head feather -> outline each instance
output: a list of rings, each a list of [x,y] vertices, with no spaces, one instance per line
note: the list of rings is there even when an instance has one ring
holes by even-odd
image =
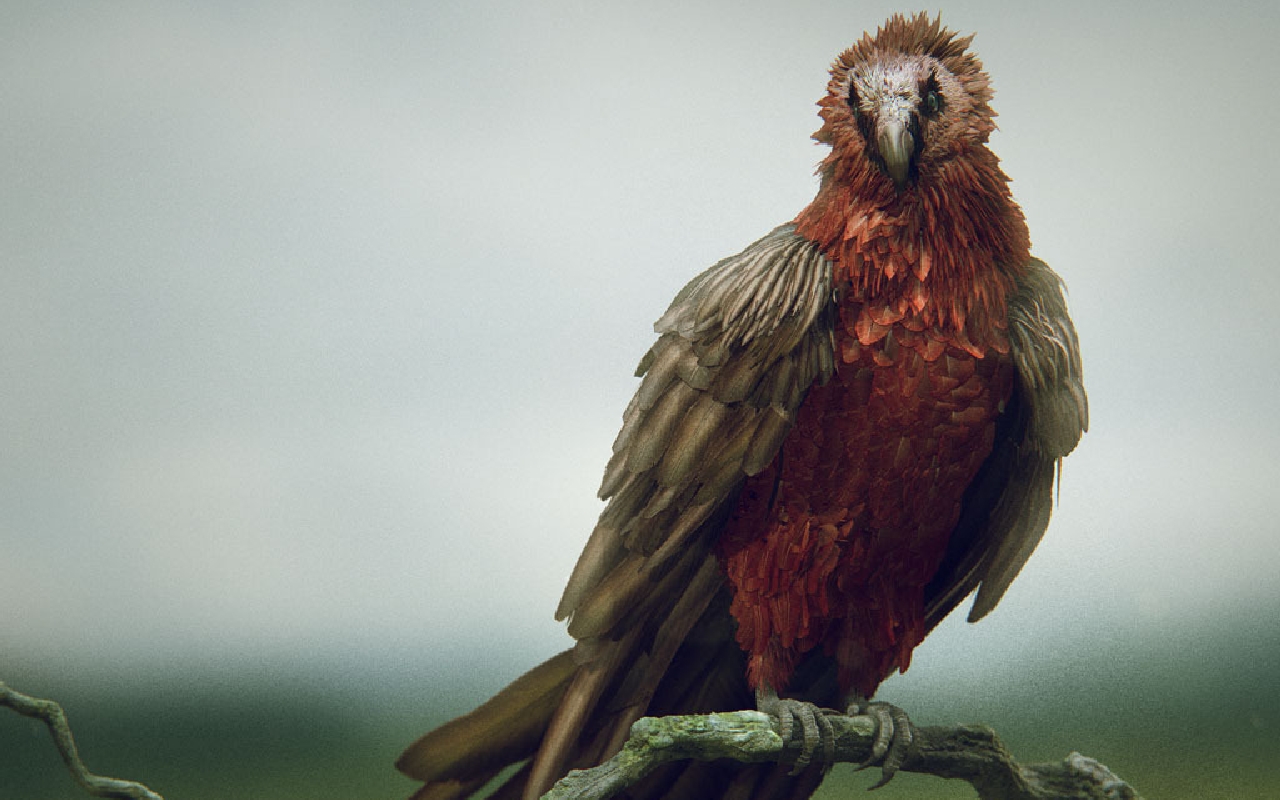
[[[832,147],[818,167],[821,184],[816,198],[795,220],[798,232],[817,243],[856,295],[919,317],[923,324],[954,332],[959,342],[1007,348],[1001,322],[1006,316],[1006,298],[1029,258],[1029,241],[1023,216],[1011,197],[1007,178],[986,143],[994,127],[990,83],[978,58],[968,50],[973,36],[960,36],[923,12],[909,17],[894,15],[872,35],[866,34],[834,61],[826,94],[819,102],[823,125],[813,138]],[[913,151],[906,182],[891,173],[881,148],[898,140],[882,138],[884,119],[896,120],[898,136],[905,125]],[[935,92],[931,108],[924,103]]]
[[[832,142],[833,126],[842,116],[840,106],[846,102],[851,71],[876,61],[886,61],[902,56],[935,59],[958,80],[971,102],[969,114],[979,124],[974,128],[980,142],[995,128],[993,119],[996,115],[989,105],[993,95],[989,79],[976,55],[967,50],[974,36],[963,36],[941,25],[940,17],[930,18],[926,11],[908,17],[895,13],[873,34],[865,33],[861,39],[838,56],[832,64],[828,93],[819,103],[824,125],[813,137],[822,143]]]

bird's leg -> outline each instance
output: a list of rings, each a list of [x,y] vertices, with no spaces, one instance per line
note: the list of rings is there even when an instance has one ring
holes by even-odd
[[[790,774],[797,775],[809,766],[817,749],[821,745],[824,770],[835,760],[835,733],[826,714],[835,712],[820,708],[813,703],[782,697],[766,682],[755,691],[757,710],[775,716],[779,722],[779,732],[784,742],[789,741],[796,724],[801,726],[803,737],[802,749]]]
[[[882,770],[881,778],[871,789],[881,788],[891,780],[904,762],[910,746],[915,737],[913,725],[905,712],[901,708],[885,702],[874,702],[856,697],[848,705],[847,716],[866,715],[876,723],[876,733],[870,758],[857,768],[861,770],[878,764]]]

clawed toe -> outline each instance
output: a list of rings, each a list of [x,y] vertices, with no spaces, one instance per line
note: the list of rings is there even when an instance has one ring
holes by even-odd
[[[821,759],[825,768],[835,761],[835,733],[827,714],[832,713],[811,703],[787,698],[780,698],[774,691],[757,691],[757,709],[778,718],[779,732],[784,742],[789,741],[797,723],[801,728],[803,741],[801,751],[790,774],[797,775],[810,765],[817,750],[821,747]]]
[[[870,757],[858,769],[879,765],[882,770],[881,778],[871,789],[881,788],[894,777],[905,760],[908,750],[914,738],[913,726],[904,710],[888,703],[858,701],[851,704],[847,713],[851,716],[864,715],[873,719],[876,725],[876,732]]]
[[[757,709],[778,718],[779,735],[789,743],[797,725],[801,728],[802,746],[790,775],[799,774],[811,764],[821,748],[820,759],[825,769],[835,761],[835,731],[828,716],[839,712],[820,708],[812,703],[781,697],[767,686],[756,692]],[[875,723],[875,733],[870,755],[858,769],[879,765],[882,770],[881,778],[871,789],[881,788],[894,777],[905,761],[915,736],[913,725],[904,710],[889,703],[857,700],[849,705],[847,716],[868,716]]]

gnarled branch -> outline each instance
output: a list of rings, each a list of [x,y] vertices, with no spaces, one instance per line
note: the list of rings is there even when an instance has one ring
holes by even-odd
[[[615,757],[595,768],[571,772],[542,797],[546,800],[604,800],[635,783],[661,764],[682,759],[710,760],[727,758],[745,762],[790,762],[800,751],[803,733],[797,729],[786,743],[780,736],[775,718],[755,710],[709,714],[640,719],[633,725],[629,741]],[[1074,752],[1059,763],[1017,765],[991,729],[980,726],[918,727],[901,770],[969,781],[982,800],[1142,800],[1134,789],[1094,760]],[[860,763],[870,757],[876,726],[870,717],[832,716],[837,762]]]
[[[163,800],[162,796],[140,783],[100,776],[89,771],[80,758],[65,712],[58,703],[45,699],[35,698],[12,689],[0,680],[0,706],[7,706],[21,715],[42,720],[48,728],[62,759],[77,782],[88,792],[96,797],[129,798],[136,800]]]

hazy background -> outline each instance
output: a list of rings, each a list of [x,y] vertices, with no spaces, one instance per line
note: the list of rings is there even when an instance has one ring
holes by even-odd
[[[593,495],[655,319],[686,279],[794,215],[814,194],[816,107],[831,58],[901,5],[844,2],[339,4],[5,2],[0,15],[0,681],[66,701],[91,768],[148,781],[171,797],[401,797],[411,784],[390,770],[396,752],[437,718],[462,711],[569,640],[550,612],[600,506]],[[1280,790],[1280,614],[1275,314],[1280,291],[1275,244],[1279,113],[1273,63],[1280,11],[1275,3],[1162,3],[954,3],[942,9],[945,24],[969,33],[993,80],[1001,130],[992,138],[1030,223],[1036,251],[1066,278],[1084,353],[1093,429],[1067,464],[1052,530],[995,615],[976,627],[952,618],[918,652],[910,672],[885,686],[921,723],[991,722],[1027,761],[1086,751],[1154,797],[1266,797]],[[76,795],[36,724],[0,713],[0,798]],[[971,791],[904,775],[880,797]]]

